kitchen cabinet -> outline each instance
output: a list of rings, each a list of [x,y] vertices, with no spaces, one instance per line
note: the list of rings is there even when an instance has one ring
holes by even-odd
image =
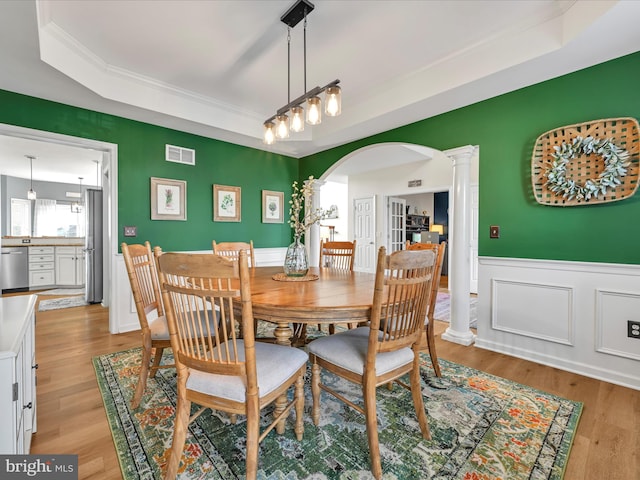
[[[55,248],[55,274],[56,280],[55,282],[57,286],[82,286],[85,282],[85,260],[84,247],[63,246]]]
[[[35,295],[17,296],[0,298],[0,425],[0,454],[29,454],[32,436],[36,431],[37,424],[36,405],[36,377],[37,365],[35,361]]]
[[[40,288],[46,286],[53,286],[55,283],[55,277],[54,246],[29,246],[29,288]]]

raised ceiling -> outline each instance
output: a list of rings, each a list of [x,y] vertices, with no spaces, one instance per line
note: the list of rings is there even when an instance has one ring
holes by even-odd
[[[640,2],[539,0],[533,1],[414,1],[346,1],[312,0],[316,8],[307,20],[307,89],[340,78],[343,89],[343,114],[268,147],[261,142],[262,122],[287,102],[287,60],[286,27],[279,19],[293,1],[203,1],[92,0],[83,2],[62,0],[20,1],[0,1],[0,88],[292,156],[299,157],[406,124],[640,50]],[[303,92],[302,67],[302,23],[292,30],[292,99]]]

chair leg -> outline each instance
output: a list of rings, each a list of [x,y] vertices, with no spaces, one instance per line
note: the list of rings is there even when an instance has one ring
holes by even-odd
[[[365,378],[363,386],[364,405],[366,421],[366,425],[370,454],[371,470],[373,475],[376,480],[382,479],[382,472],[377,425],[376,402],[376,389],[375,382]]]
[[[442,376],[439,364],[435,345],[434,332],[434,328],[433,319],[429,319],[429,322],[426,329],[426,337],[429,353],[434,370],[437,377],[441,377]]]
[[[314,358],[314,362],[312,366],[312,377],[311,384],[313,404],[312,407],[312,419],[315,426],[319,425],[320,413],[320,374],[321,370],[320,366],[316,363]]]
[[[154,359],[153,364],[150,370],[149,376],[152,378],[155,378],[156,374],[161,362],[164,349],[163,347],[157,347],[159,348],[155,348]]]
[[[256,394],[253,398],[247,398],[246,434],[246,480],[255,480],[257,476],[257,471],[259,448],[259,428],[260,416],[259,401]]]
[[[304,429],[303,419],[304,413],[304,369],[298,377],[296,381],[295,388],[296,406],[295,404],[296,416],[295,430],[296,436],[298,441],[302,441],[303,437]]]
[[[412,397],[417,418],[419,423],[423,438],[426,439],[430,439],[431,437],[423,399],[422,395],[421,382],[419,371],[419,355],[416,349],[413,365],[413,369],[410,373],[410,382]]]
[[[191,406],[191,402],[179,394],[177,402],[174,425],[174,433],[170,452],[166,467],[166,471],[163,480],[174,480],[176,477],[184,447],[189,420],[189,415]]]
[[[274,418],[275,417],[279,416],[285,409],[288,403],[286,391],[285,394],[278,397],[275,401],[275,406],[273,414]],[[276,432],[280,435],[284,434],[285,430],[285,419],[283,418],[277,423],[276,428]]]
[[[138,381],[134,395],[131,401],[131,408],[136,409],[139,405],[146,386],[147,377],[149,373],[149,365],[151,358],[151,339],[145,335],[143,339],[141,364]]]

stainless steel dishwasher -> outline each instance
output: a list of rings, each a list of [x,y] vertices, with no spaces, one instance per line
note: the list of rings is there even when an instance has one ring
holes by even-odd
[[[28,274],[28,247],[2,247],[0,258],[0,284],[3,292],[27,291],[29,289]]]

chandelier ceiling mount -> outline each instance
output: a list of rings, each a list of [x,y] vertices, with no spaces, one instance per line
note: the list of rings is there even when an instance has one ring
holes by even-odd
[[[322,101],[319,95],[325,92],[325,114],[329,116],[338,116],[341,112],[341,95],[340,80],[335,80],[322,87],[317,86],[307,91],[306,78],[306,38],[307,16],[314,9],[314,5],[308,0],[298,0],[282,16],[280,20],[287,25],[288,84],[288,103],[277,110],[275,114],[264,121],[264,143],[268,145],[274,144],[277,138],[283,139],[289,137],[289,131],[300,132],[304,130],[305,120],[305,113],[303,105],[306,105],[306,123],[310,125],[316,125],[321,123]],[[291,89],[290,32],[301,20],[304,20],[304,93],[292,101],[290,93]]]

